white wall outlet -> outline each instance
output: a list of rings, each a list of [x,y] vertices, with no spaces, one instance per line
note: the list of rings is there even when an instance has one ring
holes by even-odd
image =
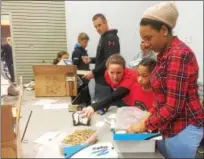
[[[186,36],[184,39],[185,42],[189,44],[192,43],[192,36]]]

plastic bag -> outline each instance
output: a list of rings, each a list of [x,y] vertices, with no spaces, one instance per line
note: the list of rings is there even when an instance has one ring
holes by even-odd
[[[13,96],[18,96],[20,93],[20,88],[13,84],[10,84],[10,85],[7,90],[8,91],[8,95]]]
[[[140,121],[145,116],[147,112],[146,111],[142,111],[142,110],[136,107],[121,107],[123,108],[119,108],[116,115],[116,122],[115,129],[119,129],[123,130],[124,129],[128,129],[131,125]]]

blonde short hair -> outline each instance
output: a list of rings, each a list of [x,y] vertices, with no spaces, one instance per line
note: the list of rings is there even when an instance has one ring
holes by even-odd
[[[89,38],[89,36],[85,33],[83,32],[79,34],[78,37],[78,41],[87,40],[88,42]]]

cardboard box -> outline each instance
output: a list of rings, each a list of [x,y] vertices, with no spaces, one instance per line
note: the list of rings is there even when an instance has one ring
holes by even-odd
[[[1,105],[1,158],[23,158],[22,152],[21,145],[19,138],[21,136],[18,130],[19,128],[19,123],[21,110],[22,98],[23,94],[22,77],[20,77],[20,84],[19,82],[20,88],[20,93],[16,102],[14,105],[4,104]]]
[[[50,97],[69,96],[76,96],[77,94],[77,75],[76,70],[77,70],[75,65],[69,65],[65,66],[57,65],[34,65],[33,67],[33,71],[35,79],[35,96],[38,97]]]

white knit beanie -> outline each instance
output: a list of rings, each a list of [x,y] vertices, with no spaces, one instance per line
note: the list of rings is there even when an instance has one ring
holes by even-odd
[[[179,14],[178,13],[177,6],[176,8],[175,2],[169,1],[165,2],[162,2],[158,4],[152,6],[147,9],[144,13],[142,18],[145,18],[159,21],[164,23],[168,25],[169,27],[174,28],[176,24],[178,17]]]

